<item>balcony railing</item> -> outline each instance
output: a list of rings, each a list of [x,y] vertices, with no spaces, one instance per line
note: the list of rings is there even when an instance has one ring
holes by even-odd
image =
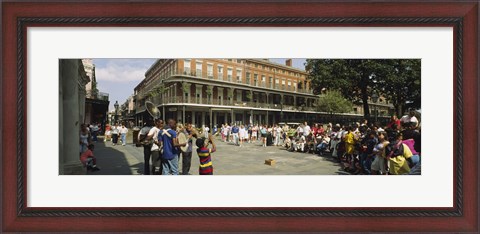
[[[167,104],[180,104],[185,103],[192,104],[211,105],[215,105],[232,107],[241,107],[260,108],[281,110],[304,111],[315,111],[315,107],[309,107],[294,105],[282,105],[278,103],[268,103],[261,101],[243,101],[223,99],[223,101],[219,99],[210,97],[196,98],[191,97],[190,100],[182,100],[182,97],[167,97],[162,99],[160,98],[152,98],[149,100],[158,105]],[[145,107],[140,105],[136,105],[137,112],[145,109]]]
[[[108,93],[100,92],[96,92],[92,90],[88,90],[86,94],[86,97],[89,98],[99,100],[108,101],[109,99],[109,95]]]

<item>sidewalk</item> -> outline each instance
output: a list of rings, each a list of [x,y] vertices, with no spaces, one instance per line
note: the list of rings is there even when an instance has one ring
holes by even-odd
[[[89,172],[86,174],[93,175],[141,175],[143,172],[144,163],[143,165],[143,148],[138,148],[132,145],[131,134],[130,137],[130,141],[127,136],[127,145],[121,146],[120,139],[117,145],[113,146],[111,141],[103,142],[104,139],[102,135],[98,137],[98,142],[94,142],[95,146],[94,154],[97,159],[97,166],[102,170],[93,172]]]
[[[344,175],[349,174],[341,170],[340,164],[329,156],[321,156],[306,153],[288,152],[281,147],[271,146],[265,148],[261,146],[261,142],[257,141],[253,143],[245,143],[243,147],[235,146],[231,143],[221,142],[219,137],[216,141],[218,151],[212,154],[212,159],[215,175]],[[111,141],[103,142],[103,137],[99,137],[99,142],[95,143],[96,147],[94,153],[97,159],[97,165],[102,169],[99,171],[86,173],[93,175],[142,175],[144,166],[143,151],[143,147],[136,147],[133,143],[132,136],[130,133],[127,137],[127,143],[124,147],[120,144],[113,146]],[[198,175],[199,160],[196,151],[196,146],[194,146],[191,162],[191,167],[189,173],[193,175]],[[265,164],[266,159],[272,159],[276,161],[275,165],[270,166]],[[179,172],[181,172],[182,164],[182,159],[180,156],[179,165]]]

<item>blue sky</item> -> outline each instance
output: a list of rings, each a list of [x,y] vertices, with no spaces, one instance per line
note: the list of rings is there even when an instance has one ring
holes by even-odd
[[[144,77],[145,73],[156,60],[157,59],[93,59],[96,69],[96,73],[97,85],[100,92],[108,93],[110,102],[109,110],[113,110],[115,101],[118,101],[120,105],[125,102],[129,96],[133,94],[133,90],[141,81]],[[293,59],[293,67],[304,69],[305,59]],[[285,64],[285,59],[270,59],[270,61],[282,64]]]

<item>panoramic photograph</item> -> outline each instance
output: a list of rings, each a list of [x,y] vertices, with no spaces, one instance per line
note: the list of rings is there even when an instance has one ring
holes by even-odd
[[[290,58],[201,58],[157,59],[80,58],[76,59],[59,59],[59,175],[310,175],[421,175],[421,59],[312,59]]]

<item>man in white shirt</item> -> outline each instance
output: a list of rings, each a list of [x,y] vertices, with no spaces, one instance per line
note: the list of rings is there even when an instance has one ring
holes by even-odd
[[[151,147],[151,159],[152,163],[151,174],[154,175],[157,169],[161,170],[160,163],[161,145],[163,143],[158,141],[158,135],[161,129],[163,129],[163,120],[157,119],[155,121],[155,127],[151,128],[147,135],[147,140],[152,139],[153,139],[153,143]],[[150,174],[150,170],[149,159],[145,159],[144,166],[145,164],[144,170],[145,170],[144,174],[146,175]],[[160,170],[160,174],[162,174]]]
[[[280,140],[282,135],[282,128],[280,126],[276,125],[275,129],[274,127],[275,135],[275,141],[274,145],[277,146],[281,146]]]
[[[412,127],[413,125],[415,128],[418,127],[418,120],[415,116],[415,111],[411,110],[408,115],[403,116],[400,120],[400,121],[402,124],[405,123],[413,123]]]
[[[205,126],[204,129],[204,134],[205,138],[208,138],[209,134],[209,130],[210,130],[208,126]]]
[[[304,126],[303,134],[305,137],[309,135],[311,131],[311,129],[307,122],[306,123],[305,121]]]

